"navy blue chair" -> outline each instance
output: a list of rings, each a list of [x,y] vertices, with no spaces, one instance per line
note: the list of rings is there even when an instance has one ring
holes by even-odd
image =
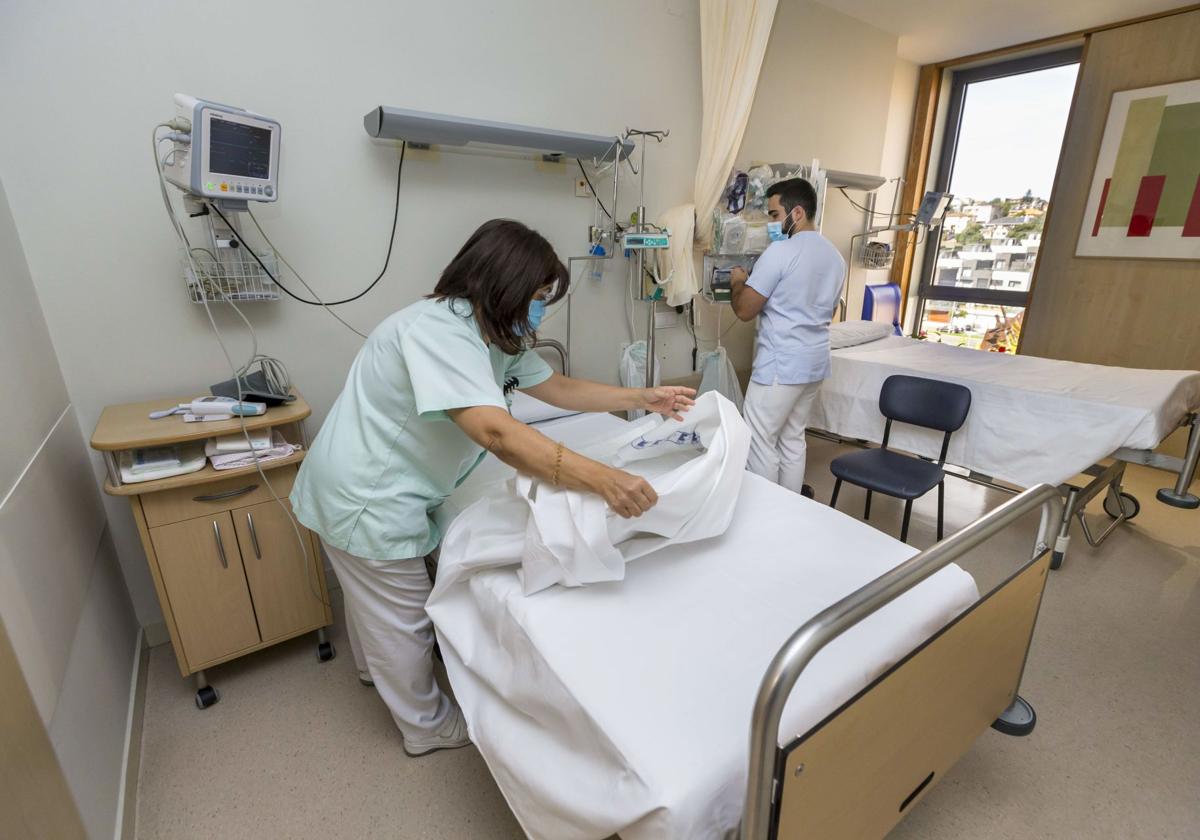
[[[964,386],[942,381],[903,375],[894,375],[887,378],[882,386],[879,404],[880,411],[887,418],[881,448],[847,454],[832,460],[830,468],[836,479],[830,505],[835,508],[843,480],[867,490],[864,519],[869,520],[873,491],[906,501],[900,539],[906,543],[913,500],[924,495],[936,486],[938,490],[937,539],[942,540],[944,507],[944,465],[951,436],[966,420],[971,404],[971,391]],[[893,421],[945,432],[939,459],[935,463],[887,449]]]

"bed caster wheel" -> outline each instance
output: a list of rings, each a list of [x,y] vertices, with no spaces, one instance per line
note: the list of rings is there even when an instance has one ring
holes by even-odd
[[[1064,558],[1064,552],[1053,551],[1051,557],[1050,567],[1053,571],[1059,569],[1062,565]]]
[[[1120,517],[1123,513],[1127,521],[1134,519],[1140,511],[1140,501],[1134,496],[1125,492],[1120,492],[1120,502],[1121,510],[1116,510],[1111,495],[1106,495],[1103,502],[1103,509],[1111,518],[1116,519]]]
[[[215,687],[209,686],[205,686],[197,690],[195,697],[195,703],[199,709],[204,710],[216,704],[220,699],[220,693]]]
[[[991,724],[992,728],[1003,734],[1018,737],[1028,736],[1033,731],[1036,725],[1036,714],[1033,708],[1028,702],[1018,695],[1004,712]]]
[[[336,657],[336,651],[331,642],[323,641],[318,644],[317,657],[320,662],[327,662]]]

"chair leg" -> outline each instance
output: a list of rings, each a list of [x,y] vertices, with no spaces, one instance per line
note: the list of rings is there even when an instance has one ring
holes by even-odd
[[[866,493],[866,496],[864,512],[864,521],[869,521],[872,498],[872,491],[868,489]]]
[[[937,521],[937,540],[940,542],[943,538],[944,506],[944,481],[938,483],[938,498]]]
[[[835,508],[842,483],[842,479],[838,478],[835,482],[835,484],[831,498],[830,505],[831,508]]]
[[[913,501],[910,499],[905,502],[905,506],[901,533],[900,538],[902,542],[907,542],[907,538],[911,512]]]

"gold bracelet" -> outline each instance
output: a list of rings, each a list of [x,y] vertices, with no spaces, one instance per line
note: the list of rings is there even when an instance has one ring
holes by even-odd
[[[559,486],[559,480],[562,463],[563,453],[563,443],[559,441],[556,445],[556,458],[555,467],[553,472],[551,481],[554,486]]]

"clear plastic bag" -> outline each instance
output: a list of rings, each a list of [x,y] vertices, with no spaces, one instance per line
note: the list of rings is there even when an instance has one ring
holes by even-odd
[[[716,391],[732,402],[740,413],[743,407],[743,396],[741,386],[732,363],[724,347],[720,347],[702,357],[700,367],[702,375],[698,395],[711,391]]]
[[[646,381],[647,347],[645,340],[639,340],[627,346],[623,353],[619,373],[621,384],[626,387],[637,388],[644,388]],[[641,410],[631,410],[627,412],[628,419],[633,420],[644,416],[645,412]],[[653,385],[657,386],[661,379],[661,367],[655,366]]]

